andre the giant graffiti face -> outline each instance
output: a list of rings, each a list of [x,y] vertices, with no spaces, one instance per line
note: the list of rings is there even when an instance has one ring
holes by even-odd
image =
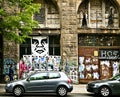
[[[41,56],[48,55],[48,37],[44,36],[40,36],[42,37],[33,37],[32,40],[32,46],[31,44],[32,48],[32,53],[33,55],[37,55]]]

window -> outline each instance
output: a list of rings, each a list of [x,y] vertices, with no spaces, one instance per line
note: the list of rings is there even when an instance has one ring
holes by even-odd
[[[34,16],[34,20],[38,21],[40,24],[44,24],[45,22],[45,0],[39,0],[40,5],[41,3],[41,7],[38,14],[37,12]],[[37,2],[36,1],[36,3],[37,3]]]
[[[53,35],[49,36],[49,55],[60,55],[60,36],[58,35]]]
[[[118,29],[119,27],[119,13],[118,9],[119,9],[116,3],[112,0],[82,0],[82,2],[79,7],[77,12],[78,22],[78,27],[82,28],[86,27],[91,28],[114,28]]]
[[[45,20],[45,8],[41,8],[39,12],[40,13],[38,13],[34,15],[34,19],[40,23],[40,24],[44,24]]]
[[[60,53],[60,36],[58,35],[50,35],[49,38],[49,55],[58,55],[59,57]],[[25,40],[27,41],[25,42],[24,43],[20,45],[20,58],[22,58],[24,54],[25,55],[31,55],[31,39],[30,38]]]
[[[40,73],[36,74],[30,77],[30,80],[43,80],[48,78],[48,77],[47,73]]]
[[[49,73],[49,78],[51,79],[56,78],[60,78],[60,74],[58,73]]]
[[[120,41],[119,43],[120,39],[120,35],[104,35],[106,34],[102,35],[86,35],[84,34],[82,35],[83,34],[79,35],[79,39],[78,40],[79,46],[120,46]]]
[[[24,54],[25,55],[30,55],[31,53],[31,39],[29,38],[27,39],[26,40],[26,41],[20,45],[20,58],[22,58]]]
[[[50,0],[39,0],[40,5],[41,3],[41,7],[38,14],[37,12],[34,16],[34,20],[38,21],[40,26],[40,28],[48,27],[53,28],[60,28],[60,21],[58,8],[56,3],[54,3]]]

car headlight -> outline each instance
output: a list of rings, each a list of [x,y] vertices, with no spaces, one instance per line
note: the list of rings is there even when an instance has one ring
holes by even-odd
[[[93,87],[95,87],[95,88],[100,86],[98,84],[94,84]]]
[[[10,87],[12,86],[12,83],[9,83],[5,86]]]
[[[100,86],[97,84],[88,84],[88,86],[93,87],[95,87],[93,88]]]

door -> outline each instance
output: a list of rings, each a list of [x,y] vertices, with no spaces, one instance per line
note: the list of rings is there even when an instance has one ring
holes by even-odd
[[[38,73],[36,74],[31,76],[28,80],[27,82],[26,80],[26,91],[29,92],[44,92],[46,88],[46,83],[48,76],[48,74],[46,73]]]
[[[49,80],[46,82],[47,86],[46,90],[50,92],[55,92],[58,85],[59,85],[60,81],[60,77],[61,77],[59,73],[57,72],[50,72],[48,76],[49,76]]]

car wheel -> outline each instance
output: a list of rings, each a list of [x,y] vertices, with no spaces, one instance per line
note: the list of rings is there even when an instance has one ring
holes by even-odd
[[[67,95],[67,88],[64,86],[60,86],[59,88],[58,86],[57,93],[58,95],[62,97]]]
[[[106,97],[110,96],[111,92],[109,88],[106,86],[102,86],[104,87],[101,87],[99,92],[101,96]]]
[[[24,91],[23,87],[19,86],[16,86],[13,91],[13,92],[15,96],[19,96],[23,95]]]

